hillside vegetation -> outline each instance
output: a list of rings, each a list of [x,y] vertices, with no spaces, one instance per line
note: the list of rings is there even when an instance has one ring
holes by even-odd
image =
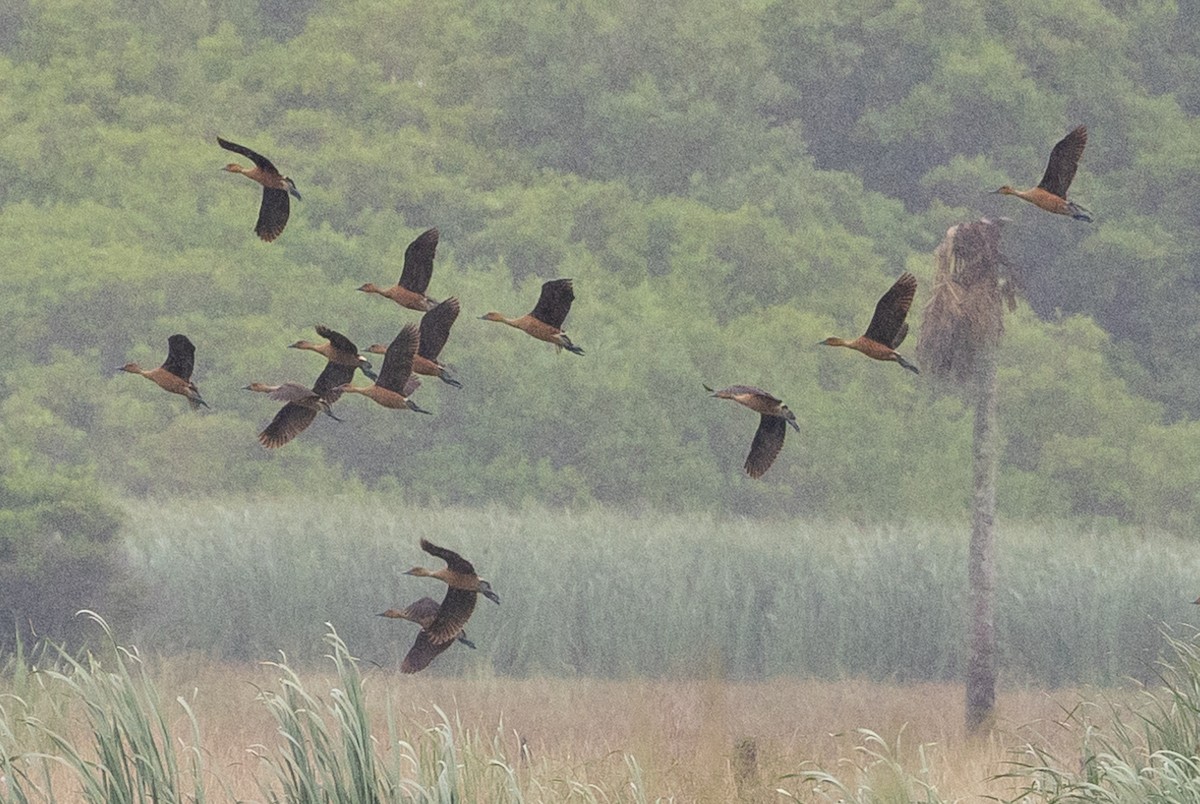
[[[1197,310],[1200,65],[1197,11],[1165,0],[867,0],[856,4],[694,0],[653,4],[430,2],[221,3],[184,0],[20,0],[6,5],[0,30],[0,294],[6,305],[6,348],[0,352],[0,473],[73,470],[79,482],[129,496],[323,493],[369,487],[415,502],[641,506],[741,514],[940,519],[964,513],[969,422],[957,398],[937,395],[927,379],[815,344],[824,335],[861,333],[879,295],[904,268],[929,281],[932,249],[948,225],[986,214],[1011,216],[1005,247],[1033,278],[1029,306],[1009,318],[1002,367],[1002,513],[1023,518],[1073,516],[1190,531],[1200,518],[1200,414]],[[280,452],[265,452],[254,439],[276,406],[239,389],[252,380],[312,382],[320,359],[283,348],[324,322],[365,345],[387,340],[418,315],[354,290],[363,281],[394,282],[406,243],[430,225],[442,231],[430,294],[460,297],[464,311],[443,354],[466,387],[459,391],[429,379],[417,397],[434,417],[387,412],[355,397],[338,404],[345,425],[323,419]],[[1053,141],[1081,121],[1092,134],[1072,195],[1096,212],[1097,224],[1083,225],[986,192],[1005,182],[1035,184]],[[760,384],[788,401],[802,424],[762,482],[739,471],[756,423],[750,412],[705,397],[703,384]],[[259,188],[224,172],[218,134],[266,153],[302,192],[284,236],[268,246],[251,233]],[[572,276],[578,298],[565,326],[587,355],[569,356],[477,317],[488,310],[527,313],[543,280]],[[192,415],[183,402],[113,368],[131,359],[156,366],[175,331],[197,343],[196,380],[213,410]]]

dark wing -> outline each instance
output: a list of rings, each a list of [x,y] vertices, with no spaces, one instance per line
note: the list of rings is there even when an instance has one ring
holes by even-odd
[[[463,631],[475,607],[478,595],[474,592],[450,587],[440,606],[437,618],[424,630],[434,644],[448,644],[456,639]]]
[[[463,574],[475,574],[475,570],[472,564],[458,554],[448,549],[437,546],[423,538],[419,542],[422,550],[445,561],[449,569],[455,572]]]
[[[436,618],[440,608],[440,603],[429,597],[422,597],[398,612],[398,616],[420,625],[424,628],[428,627]]]
[[[1058,142],[1052,150],[1047,167],[1038,187],[1061,198],[1066,198],[1068,189],[1075,175],[1077,167],[1087,142],[1087,130],[1085,125],[1080,125]]]
[[[281,447],[286,444],[310,425],[317,415],[317,410],[295,403],[290,402],[282,407],[267,427],[259,434],[258,439],[263,446],[269,449]]]
[[[571,304],[575,297],[573,292],[572,279],[558,279],[546,282],[542,285],[541,294],[537,303],[530,315],[534,318],[560,330],[570,308]]]
[[[888,346],[895,342],[901,330],[915,294],[917,280],[911,273],[906,272],[900,276],[889,290],[878,301],[874,314],[865,334],[866,338]]]
[[[195,347],[185,335],[175,334],[168,337],[168,355],[161,367],[166,371],[185,380],[190,380],[193,371]]]
[[[411,242],[406,249],[403,268],[398,284],[407,289],[417,293],[425,293],[431,278],[435,253],[439,238],[438,228],[431,228],[424,232]]]
[[[265,157],[250,149],[223,139],[219,137],[217,139],[219,145],[225,149],[239,154],[248,158],[260,169],[267,172],[279,175],[279,172],[273,164]]]
[[[430,360],[435,360],[447,341],[450,329],[460,312],[460,304],[456,298],[451,297],[446,299],[423,315],[420,322],[420,339],[418,353],[423,357]]]
[[[421,630],[418,634],[412,646],[401,664],[401,672],[410,674],[418,672],[426,667],[439,655],[453,644],[454,638],[441,643],[434,643],[427,631]]]
[[[327,339],[335,350],[351,356],[356,356],[358,352],[357,346],[352,341],[342,334],[322,325],[316,325],[315,329],[318,335]]]
[[[759,478],[770,468],[783,446],[787,426],[787,422],[782,416],[760,415],[760,424],[757,430],[745,463],[745,469],[751,478]]]
[[[412,372],[413,358],[417,350],[419,339],[418,327],[414,324],[407,324],[392,341],[385,354],[376,385],[403,395],[405,387]]]
[[[336,402],[340,397],[342,393],[333,391],[340,386],[349,383],[353,380],[355,367],[338,364],[331,362],[327,362],[326,366],[315,381],[312,390],[317,394],[330,403]]]
[[[264,187],[258,219],[255,226],[255,232],[264,242],[271,242],[281,234],[285,227],[289,217],[290,209],[289,195],[287,191],[274,188]]]
[[[750,394],[764,398],[773,403],[778,403],[782,401],[764,390],[757,387],[741,385],[733,385],[717,393],[726,393],[734,395]]]
[[[297,402],[314,401],[319,395],[312,390],[298,383],[290,382],[286,382],[277,387],[276,389],[267,393],[269,398],[276,401],[291,402]]]

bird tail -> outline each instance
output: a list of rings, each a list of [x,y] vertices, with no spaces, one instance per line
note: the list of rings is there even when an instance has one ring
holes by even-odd
[[[432,415],[431,411],[426,410],[420,407],[414,402],[410,399],[407,400],[407,407],[415,412],[430,415]]]
[[[1069,202],[1068,207],[1069,213],[1073,219],[1088,222],[1094,222],[1092,214],[1085,208],[1073,202]]]
[[[444,382],[454,387],[459,388],[463,387],[461,383],[450,375],[444,368],[439,374],[439,378]]]
[[[209,406],[197,393],[194,396],[190,395],[187,398],[190,406],[192,410],[199,410],[200,407],[209,408]]]
[[[920,373],[916,365],[914,365],[898,354],[896,354],[896,361],[904,368],[916,374]]]
[[[464,634],[460,634],[457,638],[457,640],[468,647],[472,649],[476,649],[476,646],[474,642],[466,638]]]
[[[365,363],[358,365],[363,374],[373,381],[378,381],[378,374],[372,370],[368,364]]]

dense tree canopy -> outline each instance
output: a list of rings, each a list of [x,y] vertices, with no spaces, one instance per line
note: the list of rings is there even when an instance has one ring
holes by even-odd
[[[932,248],[950,224],[987,214],[1011,216],[1004,247],[1030,276],[1029,312],[1010,318],[1002,366],[1002,511],[1019,516],[1077,515],[1188,529],[1200,520],[1199,329],[1192,323],[1200,302],[1200,59],[1195,10],[1168,0],[864,0],[855,3],[678,1],[659,3],[300,2],[26,0],[0,10],[0,293],[7,305],[7,348],[0,353],[0,448],[24,456],[20,471],[75,469],[126,495],[309,494],[366,483],[418,500],[710,508],[734,513],[936,517],[965,511],[969,424],[959,401],[900,369],[814,346],[822,336],[860,334],[880,293],[906,268],[928,282]],[[251,380],[313,382],[320,359],[283,348],[322,322],[366,344],[387,340],[418,315],[353,288],[396,280],[407,242],[430,225],[442,231],[430,295],[460,297],[464,309],[443,354],[466,387],[459,391],[428,378],[417,397],[433,418],[382,410],[354,397],[337,404],[345,424],[322,419],[284,450],[265,452],[253,438],[276,407],[240,388]],[[739,473],[756,422],[749,412],[705,398],[701,383],[762,385],[796,410],[802,428],[761,482]],[[1092,226],[1058,218],[985,191],[1037,182],[1052,144],[1077,122],[1092,135],[1071,195],[1097,213]],[[252,235],[259,188],[218,170],[231,156],[215,146],[218,133],[267,154],[302,192],[284,236],[268,246]],[[565,326],[587,356],[566,355],[477,317],[485,312],[528,313],[544,279],[574,277],[577,299]],[[139,378],[112,372],[127,359],[157,366],[174,331],[197,343],[196,380],[213,410],[198,414]]]

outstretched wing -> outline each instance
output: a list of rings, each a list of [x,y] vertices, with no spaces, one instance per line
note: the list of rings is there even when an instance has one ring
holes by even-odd
[[[1080,125],[1068,134],[1055,145],[1051,153],[1046,170],[1037,187],[1061,198],[1066,198],[1068,189],[1075,175],[1077,167],[1087,142],[1087,130],[1085,125]]]
[[[388,347],[375,385],[404,395],[405,387],[412,372],[413,357],[416,353],[419,342],[419,335],[417,326],[411,323],[404,326]]]
[[[258,439],[263,447],[270,449],[282,447],[309,426],[317,415],[317,410],[294,402],[290,402],[281,408],[264,430],[259,434]]]
[[[168,337],[168,355],[161,367],[166,371],[185,380],[190,380],[194,366],[194,357],[195,349],[193,343],[183,334],[174,334]]]
[[[430,228],[413,240],[406,249],[403,268],[398,284],[407,289],[417,293],[425,293],[431,278],[435,254],[439,239],[438,228]]]
[[[322,325],[316,325],[315,330],[322,337],[326,338],[335,349],[348,355],[354,356],[358,354],[357,346],[352,341],[342,334]]]
[[[440,606],[437,617],[425,630],[431,642],[438,645],[455,641],[463,631],[475,607],[478,595],[474,592],[455,588],[449,588]]]
[[[897,341],[914,297],[917,284],[916,276],[906,271],[896,281],[893,285],[878,301],[873,317],[865,334],[867,339],[889,346]]]
[[[448,549],[435,545],[422,537],[419,544],[422,550],[445,561],[449,569],[457,573],[466,574],[475,574],[475,570],[472,564],[457,553]]]
[[[408,674],[415,673],[425,668],[439,655],[453,644],[454,638],[440,643],[435,643],[426,630],[420,630],[413,644],[401,664],[401,672]]]
[[[256,234],[265,242],[272,242],[281,234],[285,227],[290,214],[290,207],[289,194],[284,190],[268,187],[264,187],[258,218],[255,227]]]
[[[331,404],[340,398],[341,393],[334,390],[342,385],[350,383],[353,379],[355,367],[328,362],[314,383],[312,391]]]
[[[258,153],[244,146],[217,137],[218,144],[224,149],[237,153],[248,158],[259,168],[264,171],[274,174],[279,175],[279,172],[270,160]]]
[[[429,360],[436,360],[447,340],[450,329],[460,312],[460,304],[456,298],[452,297],[446,299],[422,316],[420,323],[418,354]]]
[[[759,478],[769,469],[782,449],[786,433],[787,423],[783,417],[761,414],[760,422],[745,463],[745,470],[751,478]]]
[[[543,284],[538,302],[530,315],[534,318],[560,330],[575,297],[571,279],[558,279],[549,281]]]

